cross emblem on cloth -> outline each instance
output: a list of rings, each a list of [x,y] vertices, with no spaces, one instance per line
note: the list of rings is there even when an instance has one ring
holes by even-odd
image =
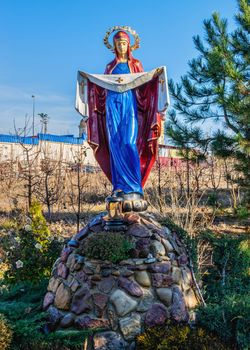
[[[123,81],[124,79],[120,77],[116,80],[118,83],[124,82]]]
[[[161,84],[161,87],[163,93],[163,85],[165,82],[165,80],[163,79],[159,79],[159,84]]]

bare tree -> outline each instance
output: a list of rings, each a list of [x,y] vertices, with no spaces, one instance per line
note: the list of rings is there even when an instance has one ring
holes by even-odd
[[[4,197],[4,200],[6,200],[9,202],[9,206],[10,208],[14,205],[15,208],[17,205],[16,193],[18,188],[18,177],[17,164],[18,164],[17,160],[13,158],[13,156],[12,151],[8,159],[4,159],[4,160],[0,158],[0,189],[1,193]]]
[[[32,145],[28,145],[24,143],[20,142],[20,144],[23,150],[23,158],[19,161],[18,165],[19,169],[19,178],[24,186],[24,192],[18,195],[26,198],[27,202],[28,209],[30,208],[33,196],[34,196],[36,186],[40,182],[39,165],[39,150]]]
[[[74,162],[71,166],[70,170],[67,174],[67,192],[70,203],[74,213],[75,213],[77,222],[77,231],[79,231],[81,215],[82,203],[84,200],[83,196],[84,194],[84,189],[88,182],[88,180],[85,174],[83,165],[87,150],[84,145],[80,145],[77,151],[73,153]]]
[[[40,181],[39,176],[39,167],[38,169],[40,152],[38,146],[37,138],[33,137],[27,137],[27,136],[31,129],[30,123],[30,119],[26,114],[25,119],[25,123],[23,128],[17,128],[14,121],[15,134],[18,138],[18,143],[21,148],[21,152],[18,157],[18,179],[23,190],[20,191],[17,195],[26,199],[27,203],[27,209],[29,209],[31,205],[32,199],[34,195],[34,190],[37,184]]]
[[[53,209],[53,205],[58,203],[63,196],[63,192],[65,180],[65,172],[63,166],[63,162],[61,157],[55,160],[51,159],[46,153],[42,158],[40,164],[40,180],[37,184],[35,190],[36,197],[43,203],[47,206],[48,218],[50,222]]]

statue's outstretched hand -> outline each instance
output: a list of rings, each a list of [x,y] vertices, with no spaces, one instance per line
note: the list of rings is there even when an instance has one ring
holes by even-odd
[[[154,73],[153,78],[155,78],[161,75],[163,71],[163,68],[157,68]]]
[[[166,112],[159,112],[160,117],[162,121],[165,121],[166,117]]]

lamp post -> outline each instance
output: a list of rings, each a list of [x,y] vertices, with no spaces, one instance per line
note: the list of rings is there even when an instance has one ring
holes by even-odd
[[[34,138],[35,135],[35,125],[34,127],[35,119],[35,96],[33,95],[31,96],[33,100],[33,117],[32,128],[32,132]]]

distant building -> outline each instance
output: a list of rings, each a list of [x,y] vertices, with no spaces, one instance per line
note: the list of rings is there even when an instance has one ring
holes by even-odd
[[[183,158],[180,151],[180,148],[173,146],[163,144],[159,144],[159,148],[158,153],[159,161],[162,166],[171,167],[178,167],[182,165],[183,163]]]
[[[13,135],[6,135],[0,134],[0,163],[10,162],[19,163],[26,160],[25,149],[32,149],[32,154],[39,154],[38,156],[40,161],[45,158],[55,161],[61,161],[70,164],[74,170],[74,163],[76,163],[77,154],[79,154],[79,150],[83,147],[86,152],[86,156],[83,157],[83,165],[90,169],[99,168],[99,167],[94,157],[93,151],[87,142],[86,131],[86,123],[81,120],[79,127],[79,137],[75,137],[72,135],[58,135],[38,133],[35,137],[29,136],[24,137]],[[162,133],[160,138],[158,158],[162,166],[172,167],[173,166],[179,166],[183,163],[183,159],[180,154],[180,149],[176,147],[163,144],[164,138]]]
[[[86,140],[86,135],[84,132],[81,137],[75,137],[72,135],[55,135],[39,133],[36,137],[29,136],[25,137],[13,135],[6,135],[0,134],[0,163],[10,161],[15,162],[22,162],[25,158],[25,149],[32,149],[32,153],[39,153],[39,158],[48,158],[52,160],[60,160],[67,163],[75,163],[77,154],[82,146],[86,151],[86,156],[84,157],[83,164],[93,166],[97,166],[92,150]]]

